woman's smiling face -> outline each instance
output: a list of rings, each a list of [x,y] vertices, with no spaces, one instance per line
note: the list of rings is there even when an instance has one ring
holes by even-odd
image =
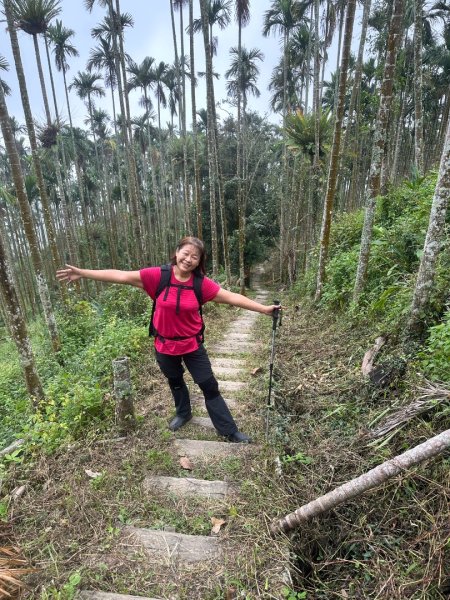
[[[191,244],[187,244],[176,250],[176,265],[182,275],[190,273],[199,265],[200,259],[200,252],[198,248]]]

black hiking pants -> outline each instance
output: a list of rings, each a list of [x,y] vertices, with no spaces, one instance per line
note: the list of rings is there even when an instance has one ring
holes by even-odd
[[[194,381],[201,389],[203,393],[207,410],[213,424],[220,435],[227,436],[236,432],[238,428],[224,400],[219,391],[218,383],[213,374],[211,363],[205,348],[202,343],[198,349],[193,352],[182,355],[168,355],[156,351],[156,359],[161,370],[167,379],[175,402],[176,414],[184,418],[191,415],[191,407],[189,393],[183,378],[184,369],[183,362],[190,373]]]

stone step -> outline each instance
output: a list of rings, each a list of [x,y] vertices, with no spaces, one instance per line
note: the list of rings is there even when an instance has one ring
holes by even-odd
[[[83,591],[79,591],[75,596],[75,600],[159,600],[159,599],[140,596],[118,594],[98,591],[85,590]]]
[[[239,331],[235,331],[234,329],[229,331],[229,332],[225,334],[224,339],[225,340],[233,339],[234,340],[241,340],[247,342],[253,339],[253,335],[249,333],[244,333]]]
[[[237,358],[236,359],[230,358],[215,358],[211,360],[211,362],[214,369],[218,367],[222,367],[239,368],[243,369],[247,368],[247,361]]]
[[[213,481],[190,478],[182,478],[163,476],[147,476],[143,482],[143,487],[146,492],[152,492],[156,490],[172,493],[178,496],[195,496],[204,497],[210,499],[224,499],[231,491],[231,487],[227,482],[221,481]]]
[[[174,443],[178,456],[187,456],[191,458],[199,458],[203,457],[208,458],[220,458],[238,455],[241,452],[249,451],[250,445],[246,444],[226,442],[220,442],[199,440],[181,439],[175,439]]]
[[[153,561],[158,562],[162,562],[168,565],[180,568],[186,568],[197,563],[220,559],[221,553],[219,541],[218,537],[196,536],[188,535],[167,531],[138,528],[131,526],[124,527],[124,533],[133,537],[147,552]]]
[[[243,382],[239,381],[222,380],[218,380],[219,388],[221,391],[230,392],[234,392],[239,391],[246,388],[247,384]]]
[[[247,322],[239,322],[235,321],[232,325],[228,331],[235,331],[245,333],[250,333],[254,327],[255,323],[246,321]],[[225,335],[226,337],[226,332]]]
[[[188,422],[191,424],[210,429],[215,429],[214,425],[209,417],[199,417],[195,416]]]
[[[251,352],[255,346],[250,341],[238,340],[225,340],[213,346],[212,351],[214,352],[219,351],[223,349],[235,349],[239,353]]]
[[[243,370],[242,368],[229,367],[215,366],[213,369],[215,376],[224,377],[234,377],[238,376],[242,374]]]
[[[200,394],[192,394],[191,397],[191,405],[199,406],[205,409],[206,410],[204,397]],[[224,398],[225,402],[230,410],[234,409],[237,405],[237,403],[235,399],[231,398]]]
[[[252,346],[248,344],[244,345],[233,345],[229,344],[222,344],[215,346],[211,348],[211,352],[215,355],[236,356],[236,355],[247,354],[251,351]]]

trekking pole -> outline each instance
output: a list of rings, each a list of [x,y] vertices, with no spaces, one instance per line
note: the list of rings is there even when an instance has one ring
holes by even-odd
[[[272,320],[273,318],[272,331],[272,336],[271,357],[269,371],[269,389],[267,402],[266,419],[266,441],[268,440],[269,426],[269,417],[270,409],[272,405],[271,398],[272,389],[273,371],[274,358],[275,348],[275,336],[278,320],[281,327],[281,316],[279,307],[273,310]],[[280,301],[275,299],[274,304],[278,306],[280,305]]]

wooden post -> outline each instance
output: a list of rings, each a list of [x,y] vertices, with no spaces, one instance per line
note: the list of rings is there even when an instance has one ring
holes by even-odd
[[[116,423],[121,434],[128,434],[135,428],[136,422],[134,410],[131,383],[130,376],[129,361],[129,357],[122,357],[113,360],[114,394],[116,405],[115,409],[116,419]]]

